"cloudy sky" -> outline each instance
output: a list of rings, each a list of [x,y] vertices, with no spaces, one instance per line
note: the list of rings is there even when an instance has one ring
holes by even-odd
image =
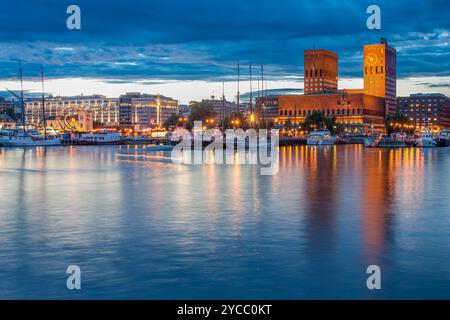
[[[233,0],[98,0],[80,1],[0,0],[0,88],[18,89],[18,59],[23,60],[26,90],[38,93],[41,85],[38,81],[40,63],[44,65],[47,91],[52,94],[70,95],[99,93],[115,97],[127,91],[139,91],[149,93],[159,93],[179,99],[182,103],[221,94],[224,81],[227,99],[234,100],[236,92],[237,59],[241,60],[242,92],[249,91],[248,74],[249,61],[254,65],[254,74],[258,76],[259,66],[263,63],[268,89],[300,92],[303,87],[303,49],[325,48],[339,53],[340,88],[356,88],[362,86],[362,48],[364,44],[377,43],[382,36],[388,38],[389,43],[397,49],[398,96],[419,92],[439,92],[450,95],[450,4],[448,0],[408,1],[371,1]],[[382,29],[374,31],[366,28],[366,7],[371,4],[378,4],[382,11]],[[66,26],[67,6],[75,4],[81,8],[81,30],[68,30]],[[256,76],[252,88],[257,89]]]

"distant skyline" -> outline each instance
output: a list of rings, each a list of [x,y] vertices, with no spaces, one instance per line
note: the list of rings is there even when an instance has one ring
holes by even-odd
[[[390,45],[397,49],[398,96],[421,92],[436,92],[450,95],[450,12],[447,1],[415,1],[413,6],[409,1],[376,1],[382,11],[382,31],[371,31],[366,28],[366,8],[372,1],[302,1],[294,0],[253,2],[233,0],[223,1],[182,0],[154,1],[75,1],[81,9],[82,30],[70,31],[65,26],[68,2],[40,1],[26,1],[11,3],[3,0],[0,17],[0,90],[6,88],[17,90],[18,59],[23,60],[26,91],[40,92],[39,67],[43,63],[46,76],[46,92],[55,95],[102,94],[114,97],[129,91],[158,93],[178,99],[182,103],[222,95],[222,81],[225,81],[225,94],[228,100],[234,100],[236,95],[236,62],[241,60],[241,93],[249,92],[248,63],[254,64],[254,78],[253,89],[257,90],[258,66],[264,63],[268,89],[303,89],[303,50],[313,48],[325,48],[339,53],[339,88],[362,88],[362,49],[365,44],[378,43],[380,37],[386,37]]]

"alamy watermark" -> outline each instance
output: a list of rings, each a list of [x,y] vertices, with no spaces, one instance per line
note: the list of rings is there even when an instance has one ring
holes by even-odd
[[[247,164],[260,165],[260,175],[274,175],[278,172],[279,166],[279,131],[274,129],[269,131],[265,129],[256,130],[252,128],[245,131],[241,129],[228,129],[223,133],[217,129],[203,130],[201,121],[194,121],[193,135],[187,129],[182,129],[172,134],[171,139],[174,142],[178,142],[172,150],[171,157],[174,162],[186,164],[219,164],[232,165],[236,164],[243,165]]]
[[[67,267],[66,272],[69,276],[66,281],[66,285],[69,290],[73,290],[75,289],[80,290],[81,288],[81,270],[79,266],[75,265],[71,265]]]
[[[367,278],[366,285],[369,290],[380,290],[381,288],[381,268],[377,265],[371,265],[367,267],[366,273],[371,275]]]
[[[377,5],[371,5],[367,7],[366,12],[366,13],[371,15],[367,18],[366,25],[369,30],[375,30],[373,29],[380,30],[381,28],[381,8]]]
[[[66,25],[69,30],[80,30],[81,28],[81,10],[79,6],[77,5],[69,5],[66,10],[66,13],[71,15],[69,16],[68,16],[66,21]]]

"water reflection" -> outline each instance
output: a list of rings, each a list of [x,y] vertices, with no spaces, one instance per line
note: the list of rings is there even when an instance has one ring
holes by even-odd
[[[0,210],[0,254],[4,267],[0,272],[0,297],[70,298],[64,287],[66,266],[78,262],[86,273],[85,288],[77,297],[130,298],[349,298],[372,297],[365,288],[365,266],[379,263],[389,284],[381,297],[404,297],[407,282],[409,297],[420,297],[423,291],[436,298],[449,298],[443,288],[450,286],[450,275],[435,272],[450,263],[450,256],[446,254],[450,241],[448,202],[449,185],[444,178],[450,174],[449,149],[366,149],[359,145],[325,147],[281,147],[278,175],[261,177],[258,165],[188,165],[170,159],[170,152],[147,152],[143,146],[42,148],[34,149],[0,149],[0,192],[2,203]],[[255,154],[241,153],[230,156],[252,158]]]

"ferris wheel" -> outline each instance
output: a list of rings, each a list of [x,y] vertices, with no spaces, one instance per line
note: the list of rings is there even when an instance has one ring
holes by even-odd
[[[79,123],[75,117],[73,116],[77,116],[80,111],[86,111],[84,107],[78,106],[67,106],[63,108],[62,113],[64,116],[62,119],[61,127],[66,131],[82,131],[82,129]]]

